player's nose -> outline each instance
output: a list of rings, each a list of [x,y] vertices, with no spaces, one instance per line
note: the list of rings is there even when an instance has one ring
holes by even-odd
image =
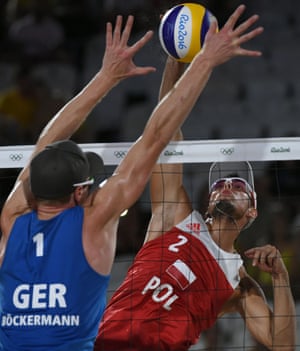
[[[224,189],[232,189],[232,184],[231,180],[226,180],[224,183]]]

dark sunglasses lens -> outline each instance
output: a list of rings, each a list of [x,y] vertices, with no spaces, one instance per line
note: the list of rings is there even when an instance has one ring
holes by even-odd
[[[212,185],[211,190],[211,191],[215,191],[223,188],[225,183],[225,180],[221,179],[223,180],[218,180]]]
[[[239,191],[247,192],[247,186],[245,182],[243,180],[239,179],[232,179],[232,188],[236,190],[241,190]]]
[[[222,179],[218,180],[213,184],[211,188],[211,192],[214,191],[219,190],[223,188],[226,181],[232,182],[231,183],[231,187],[235,190],[246,192],[249,192],[250,190],[247,185],[246,181],[241,180],[243,179],[235,178],[230,178],[226,179]]]

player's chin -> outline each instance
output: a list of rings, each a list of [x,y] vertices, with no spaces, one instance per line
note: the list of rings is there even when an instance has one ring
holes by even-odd
[[[223,215],[232,217],[235,216],[236,209],[232,200],[224,198],[220,198],[219,200],[214,203],[213,210],[213,216],[216,217],[221,215],[222,217]]]
[[[245,214],[245,209],[241,204],[240,202],[236,201],[233,199],[228,199],[224,198],[226,199],[220,199],[215,205],[213,211],[213,216],[227,216],[227,217],[235,220],[239,220],[243,218]]]

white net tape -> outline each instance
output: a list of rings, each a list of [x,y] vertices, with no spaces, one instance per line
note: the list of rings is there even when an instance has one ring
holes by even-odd
[[[210,163],[216,161],[222,162],[231,161],[269,161],[300,160],[300,138],[292,137],[286,138],[271,138],[216,140],[202,140],[171,142],[163,151],[159,159],[158,163]],[[85,151],[93,151],[99,154],[103,158],[105,165],[118,165],[125,156],[132,143],[94,143],[92,144],[80,144]],[[0,160],[1,168],[23,168],[27,163],[33,150],[33,145],[23,145],[21,146],[4,146],[0,147]]]

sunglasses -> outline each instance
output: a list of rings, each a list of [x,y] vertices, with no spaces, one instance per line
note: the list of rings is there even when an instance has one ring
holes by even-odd
[[[231,177],[229,178],[221,178],[215,181],[212,185],[210,189],[210,193],[214,191],[220,190],[224,188],[225,183],[230,183],[231,185],[232,190],[244,192],[250,195],[253,191],[251,187],[246,180],[236,177]]]
[[[89,179],[85,180],[87,181],[83,181],[78,183],[73,184],[73,187],[84,186],[89,185],[93,185],[94,183],[94,179],[90,177],[89,176]]]

